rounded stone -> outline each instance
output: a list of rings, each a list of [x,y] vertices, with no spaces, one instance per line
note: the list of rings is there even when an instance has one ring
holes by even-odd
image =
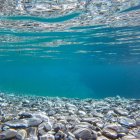
[[[107,128],[108,128],[113,130],[117,132],[118,133],[126,133],[126,134],[130,131],[125,127],[124,127],[119,124],[110,124],[104,127]]]
[[[96,139],[97,138],[97,134],[93,133],[92,132],[90,129],[86,128],[79,128],[79,129],[73,132],[73,133],[77,139],[78,139],[82,138],[80,139],[85,140],[90,139],[88,140],[92,139]]]
[[[20,117],[21,118],[31,118],[32,116],[32,114],[27,112],[21,112],[18,114]]]
[[[129,135],[122,137],[121,140],[140,140],[135,137],[136,136],[131,135]]]
[[[38,118],[28,118],[26,119],[14,120],[6,122],[4,125],[6,125],[12,128],[25,128],[35,126],[37,126],[42,123],[42,120]]]
[[[31,138],[33,137],[36,138],[38,134],[37,129],[36,127],[30,127],[26,129],[28,137]]]
[[[46,122],[48,123],[44,123],[44,129],[47,131],[51,131],[52,130],[52,126],[50,122]]]
[[[103,118],[103,114],[96,112],[98,111],[94,111],[91,113],[93,116],[94,117],[98,117]]]
[[[84,111],[80,110],[78,111],[78,115],[83,116],[87,115],[86,114]]]
[[[73,112],[77,111],[77,107],[75,105],[68,103],[66,103],[66,108],[70,111],[75,111]]]
[[[91,118],[87,117],[89,118],[82,118],[81,122],[87,122],[91,124],[95,124],[101,120],[99,118],[95,118],[89,117]]]
[[[27,128],[28,127],[28,123],[27,120],[22,119],[20,120],[15,120],[9,121],[5,123],[3,124],[12,128]]]
[[[109,138],[114,139],[118,138],[117,137],[117,132],[113,130],[108,128],[104,128],[102,133],[104,133],[102,134]]]
[[[60,130],[64,129],[65,126],[61,123],[55,123],[53,126],[54,131],[57,132]]]
[[[44,135],[46,132],[51,131],[52,127],[52,125],[48,122],[45,122],[41,123],[38,127],[38,132],[40,135]]]
[[[25,140],[23,139],[27,138],[27,134],[26,130],[22,129],[18,131],[16,137],[16,138],[20,140]]]
[[[40,140],[55,140],[55,137],[54,136],[50,134],[45,134],[47,135],[40,136]]]
[[[48,112],[48,116],[52,116],[56,114],[57,113],[53,110],[51,110]]]
[[[43,121],[48,122],[49,120],[49,119],[45,112],[37,112],[33,114],[33,117],[40,119]]]
[[[79,129],[80,128],[84,128],[93,129],[94,126],[91,124],[86,122],[83,122],[76,124],[74,128],[75,128],[75,130]]]
[[[115,113],[120,115],[123,116],[128,116],[128,111],[124,109],[120,108],[115,108],[114,111]]]
[[[9,129],[0,133],[0,140],[5,140],[14,138],[17,134],[17,131],[13,129]]]
[[[136,121],[134,119],[130,119],[125,117],[120,117],[118,121],[121,125],[123,125],[127,127],[135,127],[136,125]]]
[[[28,124],[29,127],[33,127],[37,126],[42,123],[42,120],[38,118],[30,118],[27,120]]]

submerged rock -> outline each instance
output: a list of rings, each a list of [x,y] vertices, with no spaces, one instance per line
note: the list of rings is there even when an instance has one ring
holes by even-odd
[[[104,133],[102,134],[109,138],[114,139],[116,139],[118,135],[116,131],[109,128],[104,128],[102,133]]]
[[[12,129],[9,129],[0,133],[0,140],[5,140],[14,138],[17,134],[17,131]]]
[[[93,117],[98,117],[102,118],[103,116],[103,114],[96,112],[98,111],[93,111],[92,113]]]
[[[87,113],[81,110],[79,110],[77,114],[81,116],[85,116],[86,114]]]
[[[73,133],[77,139],[88,140],[92,139],[90,140],[96,140],[97,136],[97,134],[95,133],[93,133],[93,131],[87,128],[80,128],[75,131]]]
[[[48,113],[48,116],[52,116],[56,114],[56,111],[52,110],[51,109]]]
[[[37,135],[38,135],[37,128],[35,127],[31,127],[27,128],[26,132],[27,130],[27,134],[28,138],[35,140],[34,139],[36,140],[37,138],[38,140]]]
[[[42,120],[37,118],[30,118],[26,119],[14,120],[6,122],[4,125],[6,125],[12,128],[25,128],[30,127],[37,126],[42,123]]]
[[[43,135],[47,133],[47,132],[52,130],[52,125],[48,122],[45,122],[41,123],[38,127],[38,133],[41,135]]]
[[[25,140],[23,139],[27,138],[27,134],[26,130],[22,129],[18,131],[16,135],[16,138],[20,140]]]
[[[133,119],[128,118],[124,117],[119,117],[119,118],[118,122],[122,125],[126,126],[127,127],[135,127],[136,125],[136,121]]]
[[[135,137],[136,136],[131,135],[127,135],[129,136],[125,136],[120,139],[123,140],[140,140]]]
[[[57,132],[60,130],[64,129],[65,126],[61,123],[55,123],[53,126],[54,131]]]
[[[27,120],[23,119],[19,120],[14,120],[6,122],[4,125],[6,125],[12,128],[25,128],[29,127]]]
[[[107,128],[111,129],[115,131],[119,134],[119,133],[123,133],[127,134],[129,131],[127,128],[122,126],[118,124],[110,124],[104,127]]]
[[[29,118],[33,117],[32,114],[33,113],[24,112],[22,112],[18,114],[20,117],[21,118]]]
[[[42,120],[38,118],[30,118],[27,120],[28,124],[29,127],[33,127],[37,126],[42,123]]]
[[[49,117],[47,116],[45,112],[35,112],[33,115],[34,118],[37,118],[43,121],[48,122],[49,121]]]
[[[68,110],[69,111],[75,111],[73,112],[77,111],[77,107],[75,105],[68,103],[66,103],[66,107]]]
[[[1,102],[7,105],[2,105],[0,111],[0,139],[5,140],[111,140],[115,139],[124,140],[136,140],[140,139],[140,122],[139,115],[140,115],[139,111],[140,107],[137,103],[127,99],[123,98],[124,99],[118,98],[120,99],[114,98],[109,98],[98,100],[90,99],[90,101],[86,100],[63,98],[56,98],[46,97],[46,98],[30,96],[13,96],[3,95],[4,102]]]
[[[82,118],[81,122],[82,121],[83,122],[87,122],[93,124],[95,124],[101,120],[99,118],[95,118],[91,117],[92,118]]]
[[[121,108],[118,108],[114,109],[114,111],[115,113],[120,115],[123,116],[128,116],[128,111],[124,109]]]
[[[55,137],[54,136],[50,134],[45,134],[47,135],[40,136],[40,140],[55,140]]]

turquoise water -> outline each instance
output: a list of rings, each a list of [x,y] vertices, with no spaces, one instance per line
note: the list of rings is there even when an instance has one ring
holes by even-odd
[[[119,95],[124,97],[135,98],[140,98],[140,19],[140,2],[136,0],[129,2],[127,0],[121,1],[98,1],[98,3],[91,1],[78,1],[73,1],[70,6],[69,0],[66,9],[62,11],[60,7],[64,7],[64,3],[62,0],[55,8],[51,9],[43,8],[42,4],[48,6],[47,2],[44,4],[44,1],[29,2],[23,3],[19,0],[15,2],[14,0],[9,0],[11,3],[5,3],[1,5],[0,24],[0,91],[5,93],[26,94],[31,94],[47,96],[59,96],[85,98],[91,97],[94,98],[100,98]],[[7,4],[7,10],[6,12],[5,5]],[[51,5],[56,6],[56,2]],[[40,4],[40,9],[36,8]],[[77,8],[73,6],[77,4]]]

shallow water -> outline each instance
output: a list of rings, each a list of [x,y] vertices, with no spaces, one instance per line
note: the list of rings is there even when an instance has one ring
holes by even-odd
[[[2,0],[0,7],[0,91],[5,93],[26,94],[31,94],[47,96],[58,96],[86,98],[90,97],[95,98],[100,98],[119,95],[124,97],[135,98],[139,98],[140,86],[140,4],[140,0],[110,0],[112,1],[102,0],[95,1],[89,0],[71,0],[63,1],[31,0],[27,1],[19,0],[8,0],[4,1]]]

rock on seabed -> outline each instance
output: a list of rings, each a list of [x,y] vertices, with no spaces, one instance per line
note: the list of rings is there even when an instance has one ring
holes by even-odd
[[[0,140],[62,140],[140,140],[140,119],[139,102],[136,100],[134,100],[118,97],[107,98],[98,100],[96,99],[82,99],[51,97],[47,97],[20,95],[13,95],[8,94],[0,93]]]

